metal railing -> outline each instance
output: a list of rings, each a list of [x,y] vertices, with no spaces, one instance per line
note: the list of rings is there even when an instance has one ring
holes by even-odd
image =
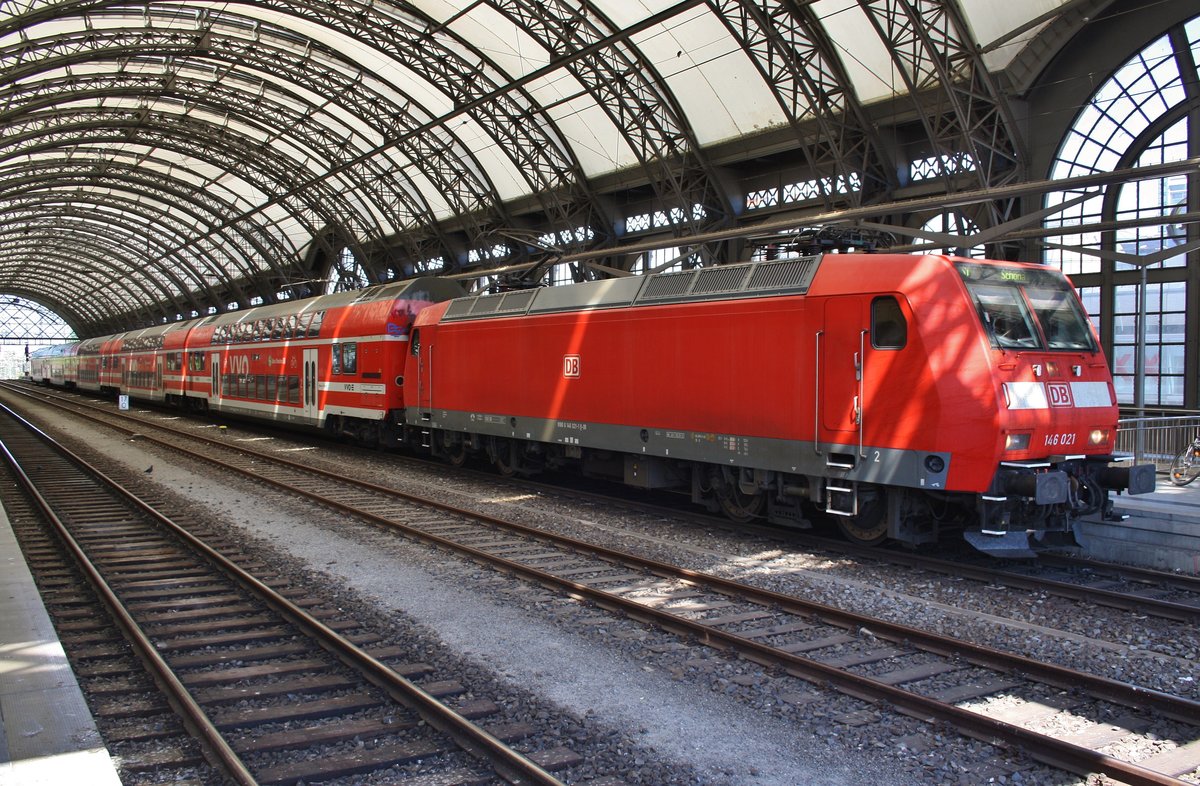
[[[1195,436],[1200,429],[1200,412],[1190,412],[1166,416],[1121,418],[1118,423],[1117,451],[1135,454],[1137,463],[1150,462],[1155,463],[1159,471],[1166,472],[1175,457]]]

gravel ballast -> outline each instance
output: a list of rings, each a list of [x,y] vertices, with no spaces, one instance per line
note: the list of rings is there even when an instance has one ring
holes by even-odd
[[[530,698],[542,715],[563,714],[572,735],[592,735],[608,769],[593,774],[620,776],[630,784],[671,782],[704,784],[1057,783],[1086,782],[1013,757],[1014,766],[981,773],[972,764],[998,754],[989,746],[766,670],[559,596],[388,533],[349,522],[318,506],[302,504],[248,481],[232,480],[145,445],[71,422],[67,429],[131,472],[154,464],[146,479],[202,507],[211,515],[264,542],[385,614],[411,622],[437,646]],[[384,454],[365,453],[284,435],[265,441],[254,435],[253,448],[297,451],[306,458],[353,464],[361,476],[388,480],[436,498],[467,496],[538,525],[601,541],[603,532],[638,552],[843,607],[989,643],[1010,639],[1010,648],[1061,662],[1076,657],[1118,673],[1134,672],[1186,696],[1194,670],[1194,641],[1176,634],[1170,647],[1136,644],[1156,638],[1157,623],[1149,621],[1126,641],[1102,641],[1068,623],[1065,633],[1053,628],[1056,601],[971,590],[966,600],[954,582],[923,577],[880,581],[881,566],[855,567],[724,534],[578,509],[564,502],[514,490],[499,480],[464,480]],[[213,428],[194,421],[196,430],[212,435]],[[232,425],[225,438],[243,438]]]

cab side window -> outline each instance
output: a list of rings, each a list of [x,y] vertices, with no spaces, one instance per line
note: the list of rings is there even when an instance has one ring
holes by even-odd
[[[871,332],[872,346],[877,349],[901,349],[905,347],[907,342],[907,321],[896,298],[891,296],[883,296],[873,300],[871,306]]]

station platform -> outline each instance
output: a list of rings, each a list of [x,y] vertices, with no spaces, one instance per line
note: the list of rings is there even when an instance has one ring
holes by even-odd
[[[1114,498],[1116,511],[1129,517],[1121,522],[1100,521],[1097,516],[1084,519],[1076,525],[1076,538],[1083,547],[1086,555],[1099,560],[1118,562],[1200,576],[1200,479],[1185,487],[1174,486],[1164,475],[1159,475],[1156,490],[1149,494],[1132,496],[1122,495]]]
[[[7,786],[60,786],[75,783],[103,786],[120,786],[120,779],[104,745],[15,538],[7,515],[0,507],[0,784]]]

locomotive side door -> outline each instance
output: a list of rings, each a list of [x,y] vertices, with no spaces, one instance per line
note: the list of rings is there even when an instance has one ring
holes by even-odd
[[[304,348],[303,353],[302,408],[302,412],[305,419],[317,420],[319,412],[318,392],[319,388],[318,363],[318,350],[314,348]]]
[[[824,329],[818,338],[821,344],[817,419],[821,427],[817,436],[818,442],[825,441],[856,446],[852,456],[861,453],[862,443],[864,388],[864,372],[871,352],[869,297],[854,295],[828,298],[825,305]],[[847,455],[845,451],[838,451],[839,456]]]
[[[432,345],[427,342],[422,341],[422,330],[413,330],[411,350],[417,359],[417,406],[421,419],[426,421],[431,419],[432,401]]]

